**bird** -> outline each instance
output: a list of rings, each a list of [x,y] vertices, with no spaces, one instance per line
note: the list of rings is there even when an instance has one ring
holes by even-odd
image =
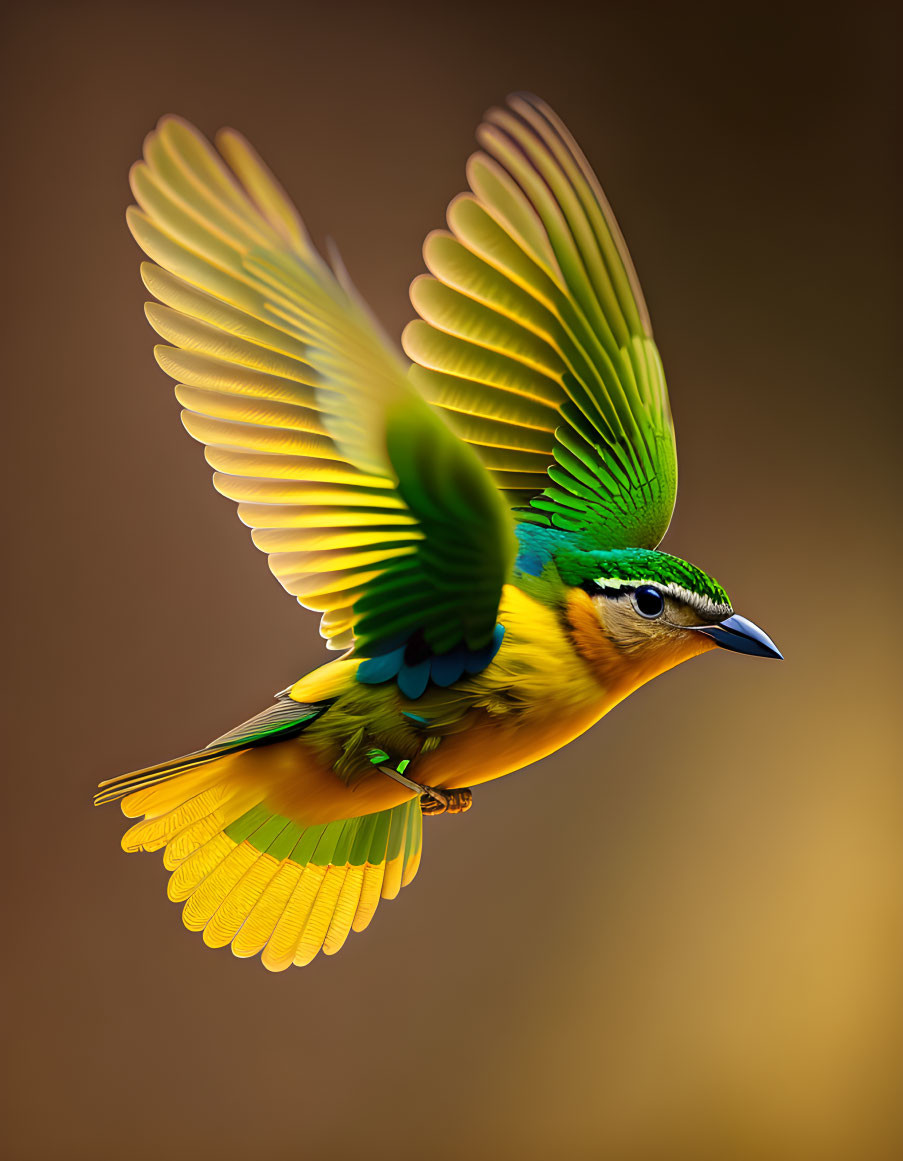
[[[285,190],[245,138],[228,128],[209,140],[179,116],[162,117],[131,171],[128,226],[147,259],[141,266],[158,365],[173,379],[185,429],[204,446],[216,490],[231,500],[278,581],[303,606],[321,614],[320,633],[335,656],[278,693],[267,708],[195,752],[99,783],[96,804],[118,801],[132,824],[121,840],[126,852],[162,850],[170,900],[181,902],[185,927],[275,972],[335,953],[418,873],[425,817],[462,813],[472,806],[474,787],[523,768],[569,743],[647,681],[717,646],[741,654],[781,658],[769,636],[734,610],[724,588],[704,570],[659,548],[671,520],[678,486],[675,435],[664,374],[640,284],[620,229],[592,167],[559,117],[537,96],[517,92],[486,113],[466,168],[467,189],[449,202],[445,227],[428,234],[410,296],[415,315],[397,345],[386,336],[331,244],[319,253]]]

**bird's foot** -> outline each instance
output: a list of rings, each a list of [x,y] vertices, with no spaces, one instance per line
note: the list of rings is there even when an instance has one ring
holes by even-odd
[[[466,789],[441,790],[433,788],[425,788],[420,801],[422,813],[426,815],[437,815],[443,813],[462,813],[467,811],[472,807],[473,801],[472,790]]]
[[[471,790],[465,789],[446,790],[426,786],[409,779],[404,772],[409,765],[408,761],[399,762],[399,768],[380,764],[380,758],[387,757],[380,751],[374,751],[378,757],[370,758],[380,771],[409,789],[420,793],[420,803],[423,815],[433,815],[445,813],[463,813],[471,808],[473,799]]]

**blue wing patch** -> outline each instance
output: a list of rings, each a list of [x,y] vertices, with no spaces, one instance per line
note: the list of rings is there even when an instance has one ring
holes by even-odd
[[[446,687],[461,679],[464,674],[475,674],[486,668],[497,654],[504,636],[504,626],[497,624],[490,642],[480,650],[469,650],[462,646],[440,655],[412,655],[410,641],[390,651],[365,660],[358,666],[356,680],[365,684],[378,684],[395,678],[402,693],[410,700],[417,700],[425,691],[431,680],[437,686]]]

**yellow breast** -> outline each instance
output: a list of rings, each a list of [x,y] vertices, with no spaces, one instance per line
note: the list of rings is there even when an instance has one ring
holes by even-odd
[[[575,650],[574,643],[562,625],[560,613],[510,585],[504,588],[499,620],[507,627],[503,643],[492,665],[470,682],[474,707],[467,730],[447,737],[436,751],[418,759],[418,776],[425,784],[449,787],[471,786],[506,775],[561,748],[595,723],[620,697],[612,698],[594,668]]]

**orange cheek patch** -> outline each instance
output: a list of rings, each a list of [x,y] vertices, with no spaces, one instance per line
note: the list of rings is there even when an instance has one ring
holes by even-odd
[[[629,692],[662,673],[692,658],[717,647],[712,639],[702,634],[689,632],[672,639],[657,642],[650,638],[649,647],[629,654],[617,648],[606,634],[594,602],[582,589],[575,589],[569,594],[567,612],[576,648],[608,690],[625,689]]]
[[[588,594],[581,589],[574,589],[569,593],[567,607],[567,617],[571,627],[574,641],[578,651],[601,678],[606,678],[625,664],[625,657],[613,644],[605,634],[594,603]]]

